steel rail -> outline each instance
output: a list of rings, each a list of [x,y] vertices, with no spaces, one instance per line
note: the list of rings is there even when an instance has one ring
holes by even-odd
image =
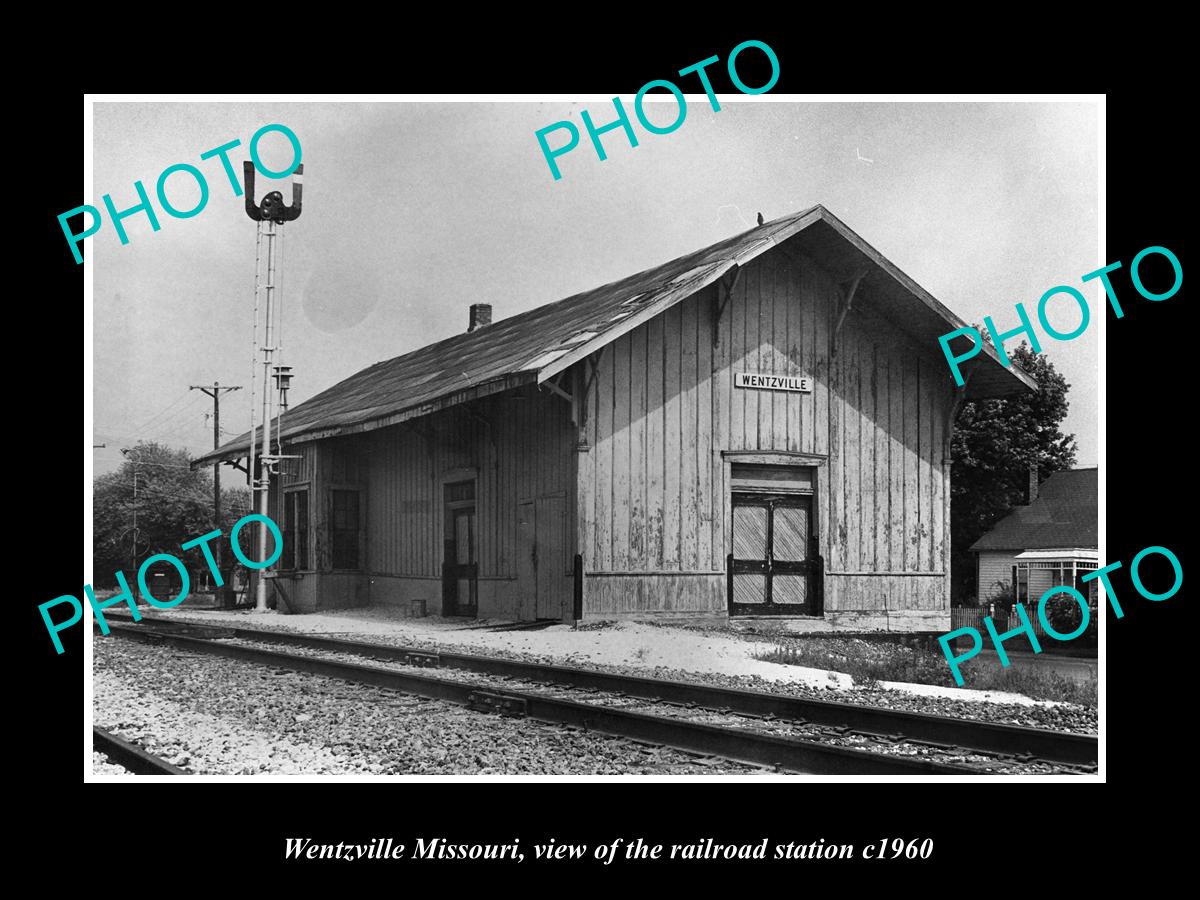
[[[160,642],[192,651],[393,690],[555,724],[565,724],[738,761],[807,774],[978,775],[983,773],[970,767],[898,755],[874,753],[855,748],[769,735],[754,731],[723,727],[511,690],[497,691],[493,685],[480,685],[315,656],[291,654],[207,638],[110,623],[112,634],[149,643]]]
[[[178,629],[198,635],[209,634],[364,656],[410,664],[454,668],[494,675],[614,692],[642,698],[759,716],[841,727],[860,733],[1017,756],[1026,761],[1033,759],[1076,765],[1095,765],[1099,756],[1097,736],[918,712],[806,698],[749,690],[651,678],[457,652],[406,647],[260,629],[168,621],[158,617],[142,617],[144,627]],[[131,615],[108,613],[108,619],[133,622]]]
[[[139,775],[186,775],[191,774],[150,753],[140,746],[124,739],[98,726],[93,726],[93,749],[107,756],[114,762]]]

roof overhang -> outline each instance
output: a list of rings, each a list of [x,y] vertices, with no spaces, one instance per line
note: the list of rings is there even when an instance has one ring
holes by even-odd
[[[536,373],[531,371],[516,373],[444,395],[434,400],[393,413],[342,423],[331,423],[323,427],[309,428],[289,433],[284,419],[283,442],[290,445],[379,429],[428,415],[439,410],[462,404],[471,400],[505,391],[534,382]],[[249,434],[246,433],[219,448],[191,461],[192,468],[224,461],[233,461],[247,456],[249,452]],[[255,443],[261,441],[261,427],[255,430]],[[273,423],[273,429],[278,429],[280,423],[277,418]]]
[[[1016,555],[1013,559],[1021,561],[1058,561],[1069,562],[1073,561],[1090,562],[1099,562],[1098,549],[1078,548],[1068,549],[1046,549],[1028,550]]]

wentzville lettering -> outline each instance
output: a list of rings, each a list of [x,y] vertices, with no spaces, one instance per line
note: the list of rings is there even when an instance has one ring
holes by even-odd
[[[751,373],[735,373],[734,380],[735,387],[800,392],[812,392],[812,379],[808,377],[780,376]]]
[[[524,862],[524,854],[520,848],[520,838],[515,838],[509,844],[451,844],[444,838],[416,839],[410,853],[407,845],[389,838],[373,838],[367,844],[354,844],[342,842],[336,844],[316,844],[309,838],[286,838],[285,859],[337,859],[346,861],[388,859],[466,860],[491,859]],[[555,850],[567,848],[563,847],[537,846],[538,854],[561,859],[563,854],[551,853]],[[570,856],[577,858],[582,854],[583,848],[571,846]]]

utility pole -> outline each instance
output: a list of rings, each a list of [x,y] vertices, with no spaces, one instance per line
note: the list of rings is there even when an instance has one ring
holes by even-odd
[[[137,559],[137,541],[138,537],[137,520],[137,513],[138,507],[137,500],[138,472],[137,468],[138,462],[137,458],[131,455],[131,448],[121,448],[120,452],[128,458],[133,463],[133,493],[132,522],[131,565],[131,571],[135,572],[138,568]]]
[[[242,386],[220,386],[219,382],[214,381],[212,386],[195,385],[189,386],[189,390],[200,390],[205,394],[213,398],[214,406],[214,418],[213,446],[214,450],[220,446],[220,431],[219,402],[221,393],[240,390]],[[220,460],[214,462],[213,469],[214,497],[213,501],[214,515],[214,528],[221,529],[221,511]],[[216,568],[224,580],[222,544],[217,541],[216,548]]]
[[[138,536],[137,521],[137,478],[138,474],[135,462],[133,485],[133,519],[132,528],[131,561],[131,572],[137,570],[137,540]]]

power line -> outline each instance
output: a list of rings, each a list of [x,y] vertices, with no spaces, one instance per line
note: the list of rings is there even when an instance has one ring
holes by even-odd
[[[193,394],[188,393],[182,400],[178,400],[143,422],[127,431],[103,429],[94,429],[97,436],[108,439],[117,439],[138,441],[146,439],[146,433],[152,430],[159,433],[164,433],[160,430],[180,421],[190,413],[194,412],[200,399]],[[169,412],[181,402],[186,401],[187,405],[164,418],[160,417]],[[153,430],[150,424],[154,423]]]
[[[184,465],[168,464],[140,461],[142,460],[130,460],[136,466],[151,466],[163,468],[169,468],[191,470],[191,465]]]
[[[143,431],[155,420],[181,403],[192,398],[191,394],[185,394],[180,397],[158,412],[143,420],[139,425],[135,426],[135,431]]]
[[[181,408],[174,414],[159,422],[151,428],[143,428],[141,432],[152,432],[160,434],[170,434],[186,421],[188,417],[196,414],[199,410],[197,404],[203,402],[193,394],[188,404]]]

